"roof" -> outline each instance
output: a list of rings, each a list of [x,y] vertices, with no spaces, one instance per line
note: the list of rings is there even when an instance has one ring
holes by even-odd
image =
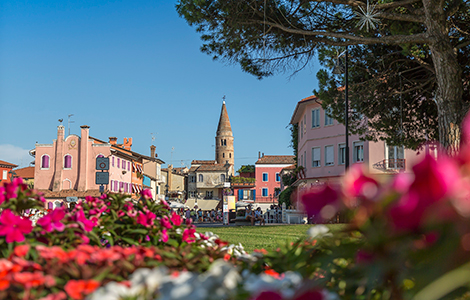
[[[259,158],[256,164],[286,164],[291,165],[295,163],[293,155],[266,155],[260,158]]]
[[[283,168],[282,170],[295,170],[296,167],[295,164],[293,164],[289,166]]]
[[[19,166],[5,161],[0,160],[0,165],[1,167],[12,168],[18,167]]]
[[[24,179],[29,179],[34,178],[35,167],[29,166],[31,167],[27,167],[14,170],[16,174],[16,177],[20,177]]]
[[[56,191],[46,190],[38,190],[38,192],[43,193],[44,197],[47,198],[56,198],[75,197],[79,197],[83,198],[87,196],[99,197],[102,194],[97,190],[89,190],[85,191],[67,190]]]
[[[299,122],[301,115],[301,113],[306,105],[312,102],[322,103],[321,102],[321,101],[317,96],[313,95],[299,101],[296,106],[293,114],[291,118],[290,124],[296,124]]]
[[[223,102],[221,112],[218,125],[217,132],[217,136],[222,135],[227,135],[232,136],[232,131],[231,126],[226,107],[225,102],[224,100]]]
[[[214,164],[217,162],[214,160],[194,160],[190,163],[193,165],[198,164]]]
[[[226,165],[218,164],[204,164],[200,166],[199,166],[196,171],[198,172],[207,171],[227,171],[227,168],[224,166]]]

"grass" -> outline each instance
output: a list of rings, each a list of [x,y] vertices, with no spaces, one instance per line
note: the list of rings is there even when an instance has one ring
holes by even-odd
[[[225,227],[203,228],[198,228],[196,232],[203,233],[210,231],[218,235],[221,239],[229,242],[232,244],[236,244],[241,243],[249,254],[255,249],[259,249],[274,250],[281,244],[288,242],[292,242],[302,237],[305,237],[309,228],[315,225],[279,225],[271,226],[267,225],[265,226],[247,226]],[[336,231],[344,227],[344,225],[338,224],[333,224],[331,225],[327,225],[332,231]]]

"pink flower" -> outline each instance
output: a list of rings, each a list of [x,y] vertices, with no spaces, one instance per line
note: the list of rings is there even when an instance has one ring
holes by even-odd
[[[94,226],[96,226],[97,222],[97,219],[95,218],[90,220],[86,219],[85,215],[83,210],[79,210],[75,215],[74,217],[75,221],[81,225],[82,225],[83,229],[88,232],[92,231]]]
[[[53,211],[37,221],[37,225],[38,224],[44,228],[47,232],[52,232],[53,230],[62,231],[65,229],[65,225],[63,223],[59,222],[64,218],[65,214],[65,210],[61,208],[58,208],[53,210]]]
[[[177,213],[173,212],[171,218],[172,223],[176,226],[180,226],[182,223],[182,218]]]
[[[143,189],[141,192],[142,197],[147,200],[152,199],[153,199],[152,193],[150,189]]]
[[[162,231],[162,238],[161,236],[160,241],[164,242],[165,244],[168,241],[169,237],[167,233],[167,231],[168,230],[164,229]]]
[[[366,200],[373,200],[378,192],[378,182],[374,179],[366,175],[362,166],[357,163],[350,168],[345,176],[344,181],[344,192],[346,196],[351,198],[355,198],[359,197]]]
[[[195,235],[196,229],[192,228],[186,228],[184,231],[182,236],[182,240],[188,243],[191,243],[195,241]]]
[[[137,216],[137,223],[142,225],[148,227],[152,226],[156,217],[156,215],[150,211],[145,212],[147,213],[138,212],[140,213]]]
[[[325,298],[323,294],[320,290],[313,289],[305,292],[304,292],[298,296],[294,297],[294,300],[322,300]]]
[[[0,186],[0,204],[2,204],[6,199],[5,192],[5,188],[2,186]]]
[[[282,300],[283,298],[281,294],[277,292],[271,291],[263,291],[253,300]]]
[[[160,221],[161,225],[165,228],[171,229],[173,227],[170,222],[168,217],[166,216],[164,216]]]
[[[439,160],[439,163],[428,154],[424,159],[413,167],[415,178],[411,184],[407,193],[403,195],[398,202],[390,207],[389,213],[389,217],[395,229],[415,231],[421,226],[432,206],[435,212],[439,210],[435,207],[443,200],[455,195],[461,182],[459,173],[454,161],[444,157]]]
[[[335,189],[334,189],[329,185],[327,184],[320,187],[316,187],[305,193],[301,197],[301,201],[309,217],[313,217],[318,220],[323,219],[330,219],[335,215],[338,210],[339,202],[339,192]]]
[[[2,213],[0,217],[0,235],[6,236],[6,242],[8,243],[17,242],[21,242],[25,240],[24,235],[30,233],[32,230],[32,222],[28,219],[24,219],[21,217],[14,215],[9,209],[5,209]]]

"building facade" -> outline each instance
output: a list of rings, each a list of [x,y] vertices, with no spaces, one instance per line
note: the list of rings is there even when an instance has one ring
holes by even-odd
[[[3,184],[11,182],[13,177],[13,172],[12,170],[17,167],[19,166],[5,161],[0,160],[0,186],[3,186]]]
[[[303,167],[301,179],[296,183],[312,185],[327,181],[337,181],[345,172],[346,151],[345,136],[345,126],[328,116],[327,112],[321,107],[321,100],[313,95],[298,102],[291,119],[290,123],[298,125],[298,166]],[[385,177],[401,172],[409,172],[415,161],[419,160],[424,153],[419,154],[415,151],[399,146],[388,145],[384,142],[363,141],[359,135],[349,134],[349,156],[350,166],[360,164],[371,173],[381,175]]]
[[[281,184],[281,170],[293,164],[294,162],[294,155],[263,155],[259,157],[259,158],[255,164],[255,186],[256,190],[255,197],[257,203],[266,203],[277,204],[277,198],[280,192]]]

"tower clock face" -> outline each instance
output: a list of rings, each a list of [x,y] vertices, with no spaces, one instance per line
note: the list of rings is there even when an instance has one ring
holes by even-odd
[[[76,141],[74,140],[73,140],[70,142],[70,146],[73,147],[77,146],[76,145]]]

